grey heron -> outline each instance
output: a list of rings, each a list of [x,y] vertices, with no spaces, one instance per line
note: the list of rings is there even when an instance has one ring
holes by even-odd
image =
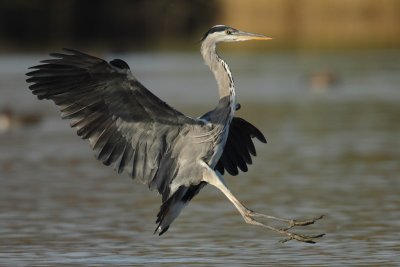
[[[133,178],[137,178],[152,190],[156,189],[162,196],[162,204],[157,216],[155,233],[164,234],[184,207],[207,183],[215,186],[232,202],[244,219],[246,223],[263,227],[285,235],[287,240],[294,240],[311,243],[322,235],[308,236],[292,232],[292,227],[310,225],[322,217],[302,221],[279,218],[255,212],[244,206],[229,190],[223,176],[225,170],[232,175],[238,175],[238,169],[246,171],[256,153],[252,138],[256,138],[262,142],[266,142],[264,135],[254,126],[245,120],[233,115],[237,107],[234,83],[230,69],[224,60],[217,54],[216,47],[219,42],[230,42],[272,39],[263,35],[245,32],[223,25],[216,25],[206,32],[201,41],[201,53],[206,64],[211,70],[218,84],[219,100],[216,107],[199,118],[188,117],[161,100],[140,83],[132,73],[127,63],[120,59],[115,59],[110,62],[72,49],[64,49],[64,53],[50,53],[51,59],[43,60],[40,65],[31,67],[32,71],[27,74],[30,91],[40,99],[50,99],[60,108],[62,119],[69,119],[71,127],[76,128],[78,136],[89,141],[97,159],[106,165],[113,165],[118,174],[125,171]],[[265,218],[279,221],[286,224],[285,228],[277,228],[261,222],[256,218]]]

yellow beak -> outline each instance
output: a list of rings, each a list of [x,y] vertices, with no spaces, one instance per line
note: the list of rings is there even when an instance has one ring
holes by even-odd
[[[259,34],[250,33],[248,32],[239,31],[234,34],[238,37],[239,40],[270,40],[273,38],[269,37]]]

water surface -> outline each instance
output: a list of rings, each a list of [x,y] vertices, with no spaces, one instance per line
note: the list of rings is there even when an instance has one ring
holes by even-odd
[[[252,209],[281,217],[304,218],[325,214],[325,219],[299,232],[328,234],[315,245],[293,242],[279,243],[282,237],[274,233],[245,224],[231,203],[217,190],[208,186],[195,198],[163,236],[152,235],[161,199],[138,182],[117,174],[95,160],[86,142],[79,139],[65,121],[60,120],[57,109],[49,102],[36,100],[27,89],[23,74],[27,66],[35,64],[44,55],[13,55],[0,57],[0,108],[9,107],[18,114],[37,114],[43,117],[41,123],[31,127],[17,126],[0,134],[0,266],[7,266],[200,266],[295,266],[337,265],[399,266],[400,248],[400,148],[400,53],[396,51],[367,51],[349,54],[281,53],[271,55],[225,54],[235,76],[241,110],[237,113],[257,125],[266,135],[269,144],[256,143],[258,155],[249,171],[236,177],[227,177],[228,184],[236,196]],[[214,106],[217,97],[214,81],[197,54],[128,54],[117,56],[126,58],[138,78],[158,95],[184,112],[196,117]],[[335,81],[314,89],[313,79],[322,73],[332,75]]]

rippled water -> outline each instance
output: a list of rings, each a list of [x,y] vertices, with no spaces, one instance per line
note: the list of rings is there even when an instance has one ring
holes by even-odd
[[[292,242],[280,244],[282,237],[266,230],[246,225],[231,203],[217,190],[208,185],[186,208],[167,233],[160,237],[153,234],[160,198],[144,186],[124,175],[119,176],[95,160],[86,142],[77,138],[66,122],[59,119],[57,110],[48,102],[36,100],[26,88],[23,75],[26,67],[36,63],[41,56],[0,56],[0,108],[8,106],[18,114],[37,114],[43,117],[39,124],[28,127],[18,125],[0,135],[0,266],[159,266],[243,266],[338,265],[398,266],[400,250],[400,120],[400,53],[395,51],[370,53],[342,54],[306,54],[286,53],[274,55],[226,55],[235,75],[241,109],[238,114],[256,124],[267,135],[268,145],[257,143],[258,156],[248,172],[235,177],[227,177],[229,186],[236,196],[252,209],[281,217],[306,218],[325,213],[325,219],[298,232],[328,234],[315,245]],[[140,79],[168,102],[189,114],[198,115],[212,107],[216,96],[214,83],[198,55],[157,54],[123,55]],[[323,87],[324,93],[311,92],[313,74],[322,70],[332,74],[336,81]]]

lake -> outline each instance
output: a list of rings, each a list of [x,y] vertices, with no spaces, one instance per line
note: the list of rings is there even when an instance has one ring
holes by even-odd
[[[96,161],[86,141],[80,140],[67,122],[60,119],[58,109],[50,101],[38,101],[27,89],[24,73],[47,55],[0,55],[0,109],[8,108],[19,118],[34,116],[40,121],[27,125],[16,122],[0,134],[0,266],[300,266],[400,266],[400,50],[347,52],[279,52],[268,54],[222,53],[234,74],[238,99],[242,107],[236,114],[255,124],[266,136],[268,145],[255,141],[258,154],[248,172],[235,177],[226,176],[229,188],[247,206],[257,211],[286,218],[310,218],[324,213],[325,218],[297,232],[313,234],[327,233],[314,245],[292,241],[281,244],[282,237],[270,231],[245,224],[233,205],[215,188],[207,186],[191,202],[163,236],[153,235],[156,216],[162,199],[137,181],[132,181],[126,174],[118,175],[111,169]],[[133,53],[114,55],[101,55],[108,59],[119,57],[126,60],[137,78],[162,99],[191,116],[200,116],[217,104],[216,83],[197,53]]]

